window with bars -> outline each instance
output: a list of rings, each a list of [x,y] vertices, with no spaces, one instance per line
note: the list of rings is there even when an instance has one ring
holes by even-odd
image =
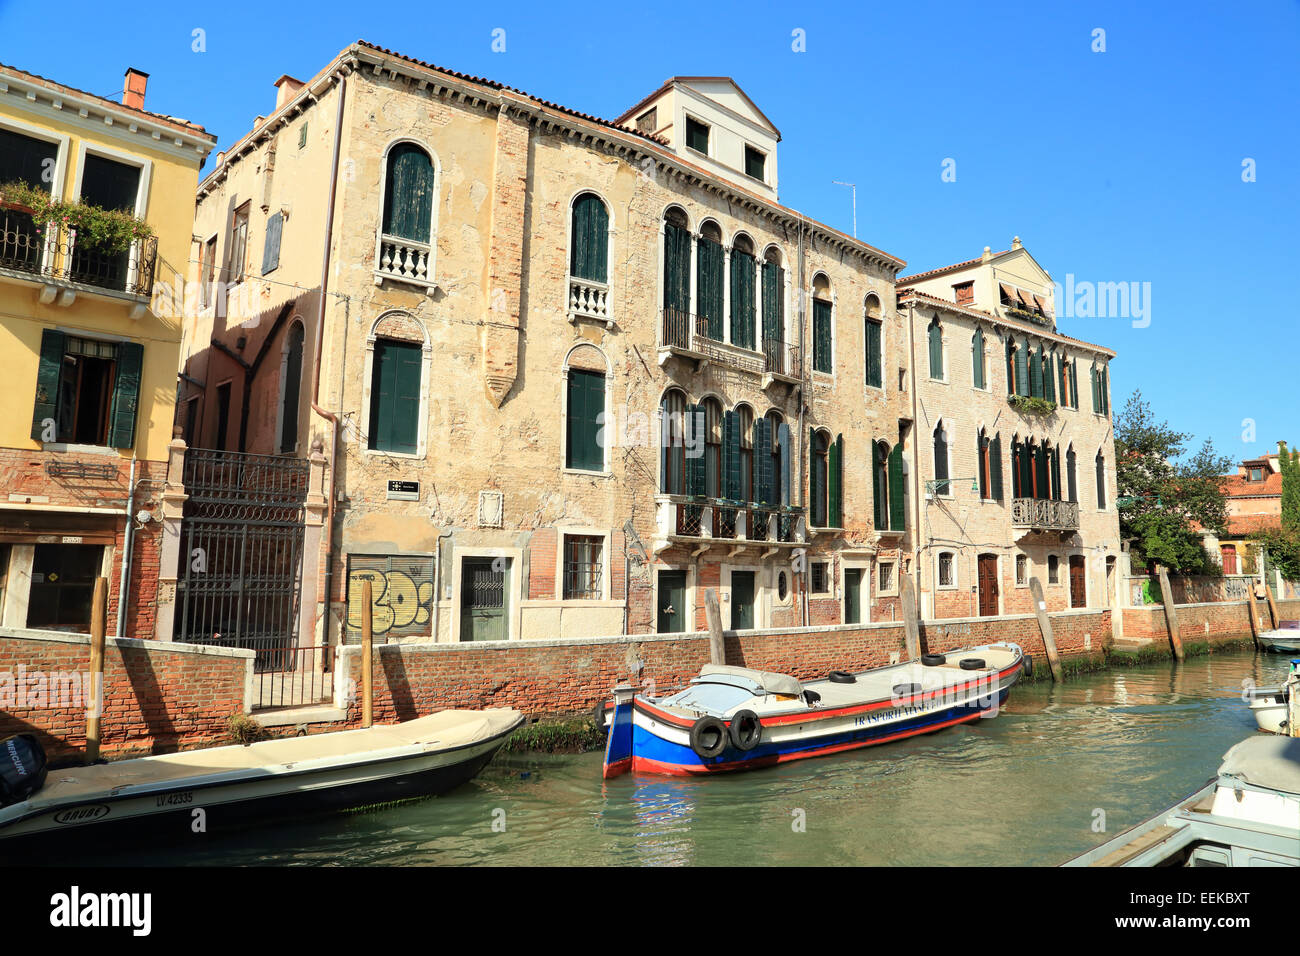
[[[884,561],[879,563],[878,568],[878,593],[885,593],[894,591],[896,587],[894,577],[895,564],[891,561]]]
[[[1059,584],[1059,559],[1057,555],[1053,554],[1048,556],[1048,584]]]
[[[829,593],[829,567],[827,562],[814,562],[809,565],[810,583],[810,593],[821,594]]]
[[[938,585],[941,587],[951,587],[955,586],[954,556],[949,552],[941,552],[938,557]]]
[[[1025,586],[1028,582],[1028,559],[1026,555],[1021,554],[1016,556],[1015,569],[1015,580],[1017,586]]]
[[[597,600],[603,597],[602,585],[604,542],[601,536],[566,535],[564,545],[564,561],[563,596],[564,600]]]

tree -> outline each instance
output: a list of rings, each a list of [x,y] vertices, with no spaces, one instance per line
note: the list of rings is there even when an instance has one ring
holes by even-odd
[[[1114,421],[1121,537],[1132,540],[1136,563],[1142,565],[1155,561],[1187,574],[1216,573],[1220,565],[1204,550],[1202,529],[1221,534],[1226,531],[1227,515],[1222,476],[1232,467],[1231,458],[1218,454],[1208,438],[1192,456],[1184,457],[1191,434],[1173,430],[1166,421],[1157,421],[1148,403],[1136,389]]]
[[[1269,564],[1280,571],[1284,579],[1292,581],[1300,580],[1300,450],[1289,451],[1284,441],[1279,443],[1279,459],[1282,478],[1281,527],[1258,531],[1250,536],[1252,541],[1264,546],[1267,550]]]
[[[1279,452],[1280,470],[1282,477],[1281,523],[1284,528],[1300,529],[1300,450],[1289,451],[1285,442],[1279,442]]]

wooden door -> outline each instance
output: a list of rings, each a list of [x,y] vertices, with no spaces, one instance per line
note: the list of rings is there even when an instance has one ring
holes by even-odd
[[[854,624],[862,622],[861,600],[862,582],[862,568],[846,568],[844,572],[844,588],[845,592],[844,619],[845,624]]]
[[[1082,555],[1072,555],[1069,560],[1070,598],[1072,608],[1081,608],[1086,607],[1085,559]]]
[[[998,556],[993,554],[981,554],[978,558],[979,616],[997,616],[999,609]]]
[[[755,628],[754,612],[755,576],[753,571],[731,571],[731,626],[732,630],[749,629]]]
[[[461,641],[502,640],[508,638],[507,613],[507,595],[509,576],[509,559],[503,559],[499,565],[496,558],[468,559],[463,562],[461,592],[461,618],[460,637]]]
[[[656,619],[656,628],[658,633],[680,633],[686,631],[687,605],[686,571],[660,571],[658,578],[658,595]]]

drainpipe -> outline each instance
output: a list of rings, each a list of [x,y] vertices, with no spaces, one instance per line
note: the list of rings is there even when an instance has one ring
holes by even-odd
[[[805,528],[807,528],[810,517],[806,487],[807,473],[807,460],[805,406],[805,398],[812,395],[811,383],[812,375],[811,365],[812,353],[806,334],[806,315],[807,297],[805,287],[804,234],[804,221],[801,215],[799,222],[798,257],[798,280],[799,284],[797,317],[801,347],[803,351],[803,362],[802,367],[804,383],[799,392],[798,435],[797,446],[800,450],[799,461],[799,483],[801,504],[805,510]],[[809,591],[810,575],[806,547],[802,577],[802,617],[804,626],[810,626]]]
[[[339,424],[337,415],[319,405],[322,351],[331,250],[331,242],[336,200],[336,194],[344,112],[347,72],[338,80],[339,98],[337,108],[326,222],[323,241],[323,253],[317,324],[314,345],[312,397],[311,410],[330,423],[330,441],[331,453],[329,490],[325,520],[325,578],[324,597],[325,609],[323,639],[328,642],[329,613],[332,599],[332,562],[337,466],[340,453],[339,442]]]
[[[918,605],[916,609],[918,620],[921,615],[921,572],[922,568],[920,538],[922,525],[923,490],[924,486],[920,465],[920,431],[917,376],[916,372],[918,364],[915,349],[914,322],[914,307],[908,306],[907,316],[909,355],[909,382],[911,393],[913,455],[913,511],[914,515],[913,552],[913,572],[915,583],[914,591]]]
[[[126,525],[124,535],[124,543],[119,584],[119,601],[116,626],[116,638],[124,638],[126,614],[129,607],[129,592],[128,588],[130,559],[132,550],[134,526],[133,509],[134,496],[136,488],[136,479],[137,457],[133,448],[128,487],[128,496],[125,507],[126,515]]]

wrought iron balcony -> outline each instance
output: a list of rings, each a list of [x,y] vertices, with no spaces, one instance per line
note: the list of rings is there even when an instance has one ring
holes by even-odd
[[[706,498],[695,498],[677,495],[657,495],[656,500],[657,526],[657,551],[676,543],[698,543],[706,545],[713,542],[733,546],[754,543],[774,547],[803,545],[807,539],[807,525],[804,509],[793,507],[774,508]]]
[[[1012,498],[1012,526],[1039,530],[1051,530],[1074,531],[1079,529],[1079,506],[1077,502],[1030,498]]]
[[[720,365],[760,375],[767,371],[767,355],[710,336],[708,318],[673,308],[663,308],[662,313],[660,348],[662,365],[664,353],[681,355],[701,363],[715,362]]]
[[[22,274],[39,281],[70,284],[114,291],[145,298],[151,297],[157,261],[157,237],[138,239],[128,248],[119,252],[104,251],[78,239],[76,230],[55,222],[38,224],[30,213],[18,207],[8,206],[0,210],[0,269]]]
[[[763,350],[765,361],[765,373],[792,380],[802,379],[802,355],[800,347],[777,339],[764,339]]]

